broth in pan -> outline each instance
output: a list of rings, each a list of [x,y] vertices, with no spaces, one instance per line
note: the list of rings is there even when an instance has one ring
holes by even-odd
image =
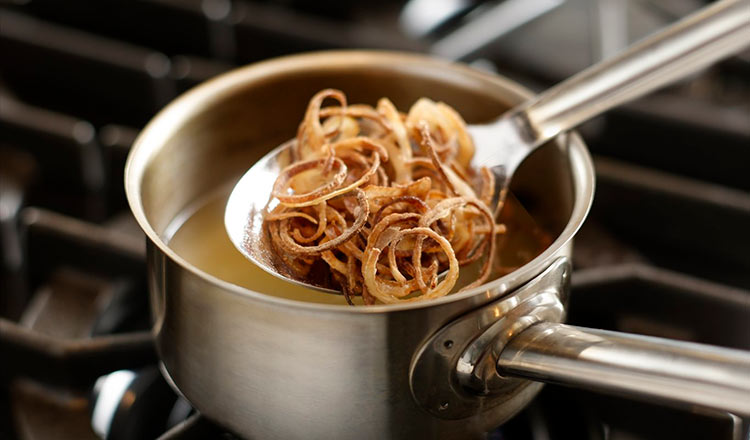
[[[284,281],[267,273],[246,259],[232,244],[226,234],[223,218],[226,201],[232,186],[226,186],[212,196],[186,208],[173,222],[167,230],[175,231],[168,240],[169,246],[179,255],[193,265],[208,274],[231,283],[260,293],[293,300],[326,304],[347,305],[343,296],[312,290]],[[501,276],[528,262],[542,252],[552,242],[552,237],[537,227],[536,223],[514,196],[510,193],[500,219],[508,227],[508,233],[498,236],[497,256],[491,279]],[[470,283],[480,270],[479,264],[463,269],[455,290]],[[353,301],[361,303],[361,297],[356,297]]]

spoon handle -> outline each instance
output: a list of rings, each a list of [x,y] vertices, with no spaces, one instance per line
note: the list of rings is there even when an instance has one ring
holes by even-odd
[[[665,85],[687,76],[750,45],[750,0],[722,0],[700,10],[661,31],[642,40],[615,57],[599,63],[562,82],[533,99],[507,116],[521,124],[525,141],[533,147],[538,146],[561,132],[569,129],[620,104],[634,99]]]

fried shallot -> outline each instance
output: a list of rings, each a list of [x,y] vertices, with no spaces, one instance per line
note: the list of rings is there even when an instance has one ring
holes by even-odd
[[[489,205],[495,180],[487,168],[475,169],[469,166],[474,153],[473,142],[460,115],[448,105],[421,98],[404,115],[386,98],[380,99],[375,107],[361,104],[349,105],[343,92],[326,88],[311,99],[296,138],[292,142],[292,162],[278,176],[272,192],[273,209],[267,208],[265,226],[275,251],[292,272],[304,277],[320,262],[330,268],[331,277],[351,305],[353,297],[360,296],[365,304],[384,303],[388,304],[433,299],[452,292],[458,280],[460,268],[482,259],[481,268],[476,278],[462,289],[479,286],[487,280],[492,270],[496,244],[495,235],[505,233],[505,226],[497,223]],[[323,106],[325,100],[335,100],[337,105]]]

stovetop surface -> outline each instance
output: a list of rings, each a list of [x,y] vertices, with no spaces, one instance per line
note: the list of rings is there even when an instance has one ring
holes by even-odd
[[[442,22],[405,25],[394,17],[406,9],[406,2],[386,0],[375,7],[353,2],[249,1],[208,0],[166,1],[31,0],[0,3],[0,360],[0,438],[37,439],[97,439],[96,407],[110,388],[127,378],[131,400],[115,399],[107,438],[234,438],[230,433],[195,412],[164,383],[149,330],[144,238],[128,212],[121,182],[125,159],[137,132],[160,107],[186,89],[234,66],[288,53],[329,48],[382,48],[431,52],[501,2],[472,2]],[[590,217],[577,237],[569,322],[578,325],[652,335],[750,350],[750,173],[750,58],[744,53],[681,84],[614,111],[580,128],[596,160],[597,193]],[[690,410],[548,385],[529,407],[505,425],[487,434],[489,439],[746,439],[748,423],[729,415],[694,408]],[[593,61],[591,10],[599,3],[579,0],[540,14],[540,18],[457,57],[512,77],[535,88],[544,87]],[[670,2],[633,2],[628,11],[631,38],[701,3],[686,0]],[[532,43],[541,50],[518,52]]]

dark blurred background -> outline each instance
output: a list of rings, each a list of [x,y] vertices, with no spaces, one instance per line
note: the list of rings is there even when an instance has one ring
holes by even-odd
[[[160,377],[149,333],[143,237],[126,207],[122,181],[125,158],[138,131],[161,107],[188,88],[234,67],[276,56],[314,50],[357,48],[416,51],[463,62],[510,77],[535,90],[542,90],[707,3],[695,0],[409,0],[352,1],[150,0],[0,0],[0,438],[96,438],[88,416],[100,396],[92,391],[97,378],[123,368],[133,372],[128,390],[135,398],[127,404],[116,398],[110,425],[98,435],[110,438],[203,438],[230,435],[192,411],[188,403],[177,398]],[[674,86],[617,109],[580,127],[596,160],[597,193],[592,213],[578,239],[570,321],[579,324],[750,349],[750,52],[744,52]],[[534,405],[489,438],[590,438],[613,439],[664,438],[744,438],[748,424],[725,414],[689,412],[548,386]]]

